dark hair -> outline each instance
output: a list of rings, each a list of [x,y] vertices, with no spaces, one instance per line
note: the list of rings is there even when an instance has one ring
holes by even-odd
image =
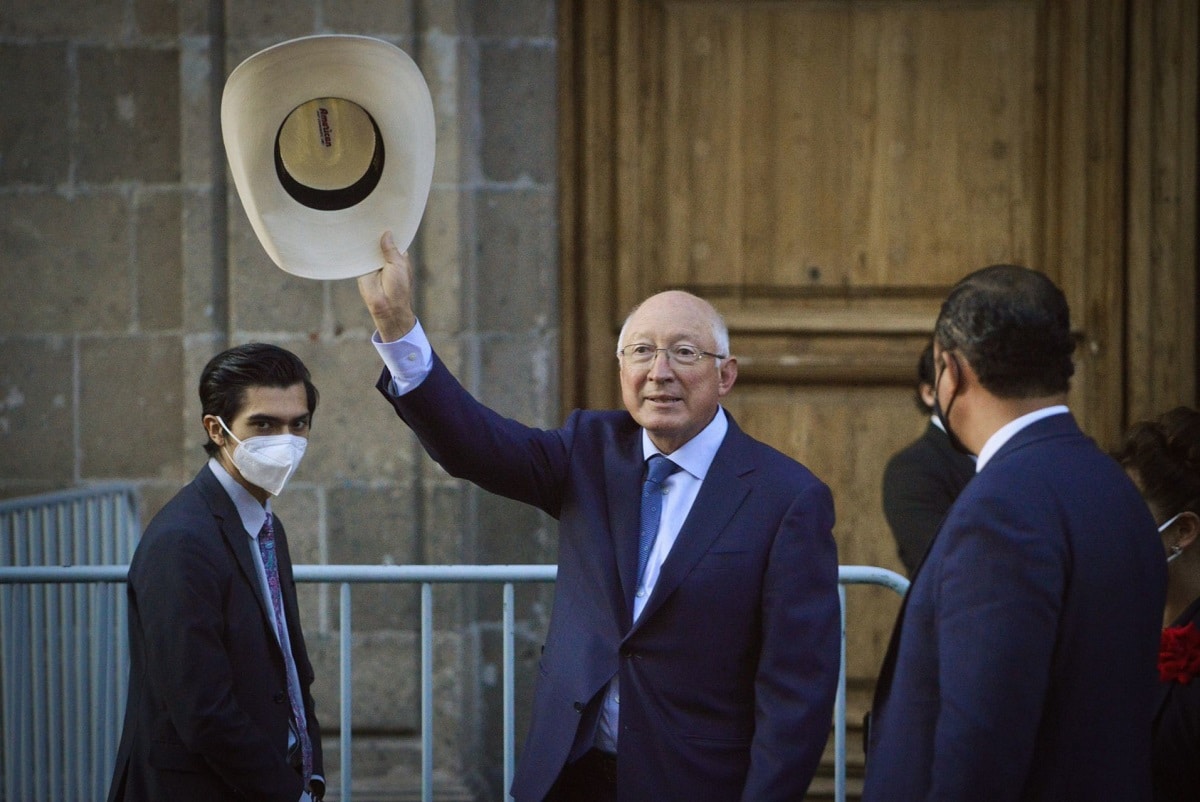
[[[301,360],[291,352],[274,345],[259,343],[250,343],[228,349],[214,356],[203,369],[199,383],[199,393],[202,415],[219,415],[228,425],[239,414],[244,404],[247,390],[252,387],[288,388],[298,383],[304,384],[310,416],[315,412],[319,396],[308,370]],[[209,456],[215,456],[220,448],[206,437],[204,447]]]
[[[1162,514],[1173,515],[1182,511],[1200,512],[1200,411],[1180,405],[1153,420],[1137,423],[1129,429],[1121,446],[1113,455],[1128,472],[1136,473],[1144,498]]]
[[[936,373],[934,361],[932,340],[930,341],[921,352],[917,364],[917,377],[914,387],[914,401],[919,411],[929,414],[932,410],[931,405],[927,404],[922,396],[921,387],[927,384],[932,388],[936,381]]]
[[[961,352],[973,368],[984,388],[1000,398],[1030,398],[1067,392],[1074,369],[1072,358],[1074,343],[1070,330],[1069,310],[1064,294],[1048,277],[1037,271],[1016,265],[998,264],[971,273],[956,284],[943,304],[935,327],[934,338],[943,350]]]

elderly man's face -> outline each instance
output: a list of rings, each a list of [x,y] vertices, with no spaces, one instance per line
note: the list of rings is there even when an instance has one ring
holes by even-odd
[[[619,360],[623,402],[629,412],[648,433],[652,442],[664,453],[672,453],[700,432],[715,416],[721,398],[731,390],[737,375],[736,360],[731,357],[719,361],[707,355],[691,366],[679,365],[664,351],[659,351],[648,364],[634,364],[624,357]],[[650,297],[629,318],[621,345],[647,344],[659,349],[688,344],[700,351],[715,353],[717,348],[714,332],[715,313],[706,302],[687,293],[670,291]]]

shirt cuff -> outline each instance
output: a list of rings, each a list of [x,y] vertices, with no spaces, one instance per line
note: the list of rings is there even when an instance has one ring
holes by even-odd
[[[392,342],[382,342],[378,331],[374,332],[371,339],[392,378],[387,390],[394,396],[402,396],[419,386],[432,370],[432,348],[418,320],[412,329],[400,339]]]

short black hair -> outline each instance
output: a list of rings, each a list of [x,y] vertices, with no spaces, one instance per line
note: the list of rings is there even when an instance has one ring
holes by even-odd
[[[1162,514],[1170,516],[1183,511],[1200,512],[1200,411],[1180,405],[1154,419],[1137,423],[1129,429],[1120,447],[1113,455],[1126,471],[1136,474],[1144,498]]]
[[[936,380],[936,373],[933,352],[932,339],[923,349],[917,361],[917,377],[914,387],[913,399],[918,410],[924,413],[930,413],[932,409],[931,405],[927,404],[922,395],[921,389],[923,385],[935,386]]]
[[[1072,357],[1075,345],[1070,329],[1069,309],[1064,294],[1046,275],[1028,267],[997,263],[969,274],[954,286],[942,306],[933,335],[941,350],[961,352],[968,361],[986,390],[1001,398],[1031,398],[1068,392],[1074,369]]]
[[[252,387],[288,388],[298,383],[304,383],[309,414],[315,413],[319,395],[306,366],[296,355],[278,346],[261,343],[250,343],[227,349],[210,359],[200,375],[199,388],[202,415],[217,415],[228,424],[239,414],[245,402],[247,390]],[[206,437],[204,447],[209,456],[215,456],[220,448]]]

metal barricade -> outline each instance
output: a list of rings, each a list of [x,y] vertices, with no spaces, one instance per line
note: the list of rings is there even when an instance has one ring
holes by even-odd
[[[120,585],[97,583],[79,587],[56,579],[63,566],[114,564],[122,578],[140,532],[136,490],[130,485],[108,485],[0,501],[0,564],[7,566],[41,566],[49,578],[34,584],[0,586],[0,681],[2,692],[4,798],[10,802],[104,799],[120,734],[127,687],[128,657],[125,591]]]
[[[557,574],[555,565],[440,565],[412,566],[295,565],[294,572],[297,582],[340,584],[339,648],[340,652],[340,799],[348,802],[352,799],[352,786],[351,585],[367,583],[404,583],[421,585],[420,630],[422,757],[421,797],[424,802],[433,800],[433,585],[452,583],[502,583],[503,684],[502,688],[504,788],[510,787],[515,763],[514,660],[514,584],[530,582],[552,582]],[[835,797],[840,802],[846,798],[846,720],[845,585],[868,584],[885,586],[902,595],[907,589],[908,581],[890,570],[866,566],[842,566],[839,570],[839,594],[842,611],[841,663],[834,717],[835,764]],[[127,566],[0,568],[0,586],[20,584],[122,583],[126,580]],[[119,722],[125,694],[123,672],[118,703],[111,720]],[[70,796],[41,797],[32,795],[6,797],[11,800],[66,799]],[[107,782],[112,758],[102,768],[103,782]],[[5,730],[5,760],[12,745]],[[88,731],[75,733],[73,737],[88,738]],[[103,798],[103,792],[96,796],[83,796],[79,799]]]

